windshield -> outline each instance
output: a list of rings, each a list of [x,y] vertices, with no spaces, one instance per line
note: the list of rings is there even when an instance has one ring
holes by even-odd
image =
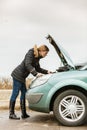
[[[87,65],[86,65],[84,66],[79,70],[87,70]]]

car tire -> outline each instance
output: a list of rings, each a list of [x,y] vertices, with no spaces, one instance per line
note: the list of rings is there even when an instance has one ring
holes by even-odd
[[[87,117],[87,99],[85,95],[81,92],[76,90],[67,90],[59,94],[56,98],[54,102],[53,109],[53,111],[54,115],[59,122],[64,125],[69,126],[75,126],[82,125],[85,121]]]

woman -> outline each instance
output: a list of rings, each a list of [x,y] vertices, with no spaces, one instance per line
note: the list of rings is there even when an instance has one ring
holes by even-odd
[[[12,94],[10,99],[9,110],[10,111],[9,114],[9,118],[12,119],[20,119],[20,117],[17,117],[14,111],[15,107],[16,99],[19,94],[19,91],[21,91],[20,102],[21,110],[22,114],[21,116],[24,120],[24,118],[28,118],[29,116],[26,112],[25,93],[26,95],[26,84],[25,86],[27,76],[31,73],[32,75],[38,77],[43,75],[41,74],[48,74],[52,72],[49,71],[41,68],[39,63],[40,59],[45,57],[49,51],[49,49],[46,45],[42,45],[39,47],[38,48],[35,44],[34,48],[30,49],[25,56],[25,57],[21,64],[16,67],[13,71],[11,75],[13,79],[13,89]]]

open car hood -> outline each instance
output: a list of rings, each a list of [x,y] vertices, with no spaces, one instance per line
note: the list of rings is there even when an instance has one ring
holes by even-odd
[[[52,37],[53,36],[48,35],[46,38],[48,39],[50,43],[55,49],[57,53],[61,60],[61,61],[63,64],[65,66],[69,69],[75,69],[75,67],[67,52],[58,44],[56,44],[56,43]]]

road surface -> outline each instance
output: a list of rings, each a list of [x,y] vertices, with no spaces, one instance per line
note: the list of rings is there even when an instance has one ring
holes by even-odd
[[[57,122],[58,121],[54,118],[53,113],[47,114],[37,112],[31,111],[27,112],[30,114],[30,118],[23,120],[24,119],[16,120],[11,120],[8,118],[8,114],[9,114],[8,110],[0,110],[0,130],[87,130],[87,122],[85,125],[76,127],[69,127],[63,126]],[[21,115],[20,111],[16,111],[16,113],[19,117]]]

